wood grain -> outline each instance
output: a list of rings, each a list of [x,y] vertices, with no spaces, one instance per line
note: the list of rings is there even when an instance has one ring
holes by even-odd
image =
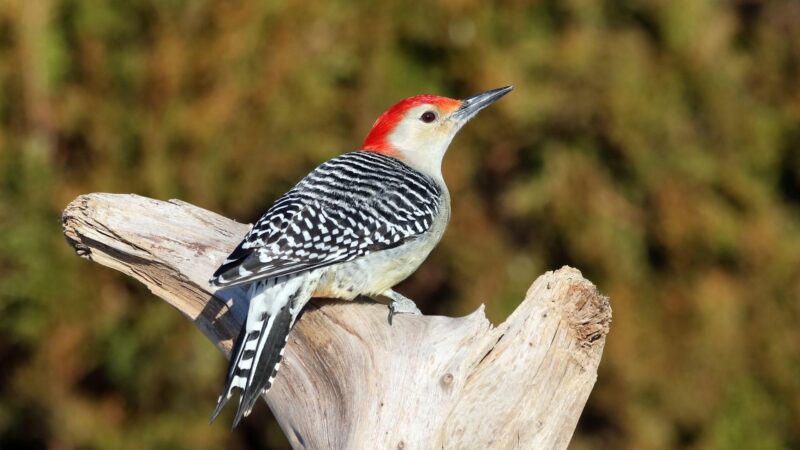
[[[291,333],[281,371],[271,391],[264,397],[295,449],[474,449],[479,448],[566,449],[594,383],[612,315],[609,303],[579,271],[566,267],[543,275],[534,282],[518,309],[503,324],[493,327],[480,309],[462,318],[399,315],[390,327],[385,305],[358,301],[313,300]],[[79,255],[132,276],[191,319],[210,340],[227,354],[246,313],[247,302],[239,288],[212,293],[206,281],[250,227],[178,200],[160,201],[133,195],[95,193],[78,197],[63,211],[64,235]],[[209,413],[217,399],[208,398]]]

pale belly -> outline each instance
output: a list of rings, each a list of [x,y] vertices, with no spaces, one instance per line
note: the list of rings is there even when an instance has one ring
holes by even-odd
[[[441,239],[449,219],[449,200],[440,216],[432,226],[428,234],[407,242],[399,247],[374,253],[352,261],[320,269],[320,276],[314,296],[318,297],[335,298],[351,300],[360,295],[370,296],[382,294],[409,276],[418,268]]]

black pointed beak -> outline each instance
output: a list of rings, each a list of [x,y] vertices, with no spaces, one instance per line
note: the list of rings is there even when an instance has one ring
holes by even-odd
[[[462,104],[457,110],[453,112],[451,117],[460,121],[465,121],[470,119],[481,110],[498,100],[513,89],[512,85],[490,90],[462,100]]]

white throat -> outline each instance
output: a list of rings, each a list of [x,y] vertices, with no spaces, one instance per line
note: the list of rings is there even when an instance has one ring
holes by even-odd
[[[445,154],[458,129],[444,131],[435,129],[421,129],[413,124],[407,125],[399,125],[388,137],[389,142],[400,154],[400,159],[408,165],[439,182],[444,183],[441,171],[442,162]]]

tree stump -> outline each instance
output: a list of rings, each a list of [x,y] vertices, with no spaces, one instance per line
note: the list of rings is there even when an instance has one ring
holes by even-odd
[[[575,269],[566,267],[539,276],[516,311],[496,328],[485,317],[482,307],[464,318],[400,315],[389,326],[386,306],[364,301],[313,300],[292,330],[278,378],[265,398],[294,449],[475,449],[479,448],[566,449],[594,384],[612,313],[607,299]],[[179,200],[160,201],[133,195],[95,193],[78,197],[63,212],[64,234],[79,255],[132,276],[184,314],[226,355],[247,311],[247,301],[238,287],[212,293],[206,281],[250,227]],[[217,398],[208,398],[210,413]]]

